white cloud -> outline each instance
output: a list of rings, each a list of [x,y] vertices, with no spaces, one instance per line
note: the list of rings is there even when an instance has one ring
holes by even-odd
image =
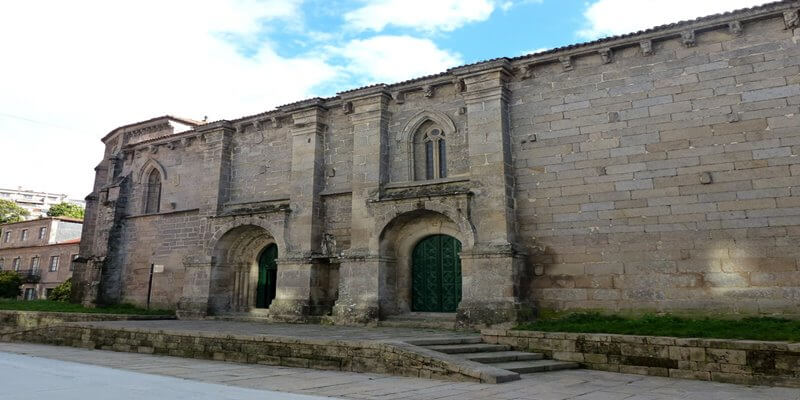
[[[339,69],[317,55],[281,57],[268,44],[260,46],[252,57],[245,57],[220,38],[220,31],[245,36],[257,34],[263,22],[290,21],[296,26],[302,23],[297,1],[259,1],[201,2],[188,0],[122,2],[92,1],[13,2],[0,6],[0,54],[4,54],[0,77],[0,146],[3,150],[3,170],[0,174],[0,187],[24,186],[31,189],[60,192],[81,198],[91,190],[94,166],[100,161],[102,149],[99,139],[114,127],[168,113],[189,118],[234,118],[311,96],[315,86],[339,75]]]
[[[0,187],[24,187],[37,190],[65,193],[80,199],[90,192],[94,178],[93,167],[102,160],[101,137],[118,126],[166,114],[197,119],[230,119],[271,109],[275,106],[352,87],[367,81],[393,82],[437,72],[462,63],[460,55],[439,48],[433,41],[409,36],[381,35],[353,40],[344,39],[341,31],[316,31],[304,27],[301,0],[232,0],[212,2],[187,0],[120,2],[77,0],[72,2],[54,1],[44,3],[23,1],[0,5],[0,72],[0,146],[3,164],[0,170]],[[270,33],[278,29],[291,30],[304,42],[295,44],[306,53],[287,57],[278,53]],[[251,52],[244,56],[236,47],[244,43]]]
[[[588,7],[584,14],[586,21],[586,27],[577,32],[578,36],[585,39],[594,39],[604,36],[628,33],[661,25],[691,19],[722,12],[763,4],[767,2],[763,0],[671,0],[667,1],[643,0],[596,0]]]
[[[495,7],[496,0],[365,0],[365,6],[345,14],[344,18],[353,29],[360,30],[371,30],[379,32],[390,25],[415,29],[423,32],[452,31],[468,23],[483,21],[489,18]]]
[[[440,49],[431,40],[406,36],[395,36],[383,35],[361,40],[353,40],[341,48],[329,50],[348,59],[348,71],[358,76],[362,76],[373,82],[392,83],[407,79],[440,72],[446,69],[463,63],[460,55]]]
[[[550,50],[550,48],[544,47],[540,48],[539,48],[531,50],[526,50],[521,52],[520,55],[525,55],[534,54]]]

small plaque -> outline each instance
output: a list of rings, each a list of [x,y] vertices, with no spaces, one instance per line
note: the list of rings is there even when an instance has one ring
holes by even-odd
[[[164,271],[164,265],[154,264],[153,267],[153,273],[163,273]]]

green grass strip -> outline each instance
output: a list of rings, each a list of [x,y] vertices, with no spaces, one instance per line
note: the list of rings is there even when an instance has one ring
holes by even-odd
[[[514,329],[523,330],[557,332],[623,334],[635,335],[666,336],[694,338],[742,339],[772,341],[800,341],[800,321],[769,317],[753,317],[738,319],[704,318],[700,319],[688,318],[666,315],[645,315],[638,317],[627,317],[615,315],[608,315],[592,312],[574,313],[558,317],[540,319],[534,322],[519,325]]]
[[[128,304],[124,304],[91,308],[86,308],[79,304],[70,303],[45,300],[18,300],[0,299],[0,310],[35,311],[54,312],[77,313],[127,314],[128,315],[173,315],[173,311],[165,310],[144,309]]]

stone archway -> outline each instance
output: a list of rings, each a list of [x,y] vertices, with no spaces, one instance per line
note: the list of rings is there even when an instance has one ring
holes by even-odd
[[[264,228],[254,225],[241,225],[227,231],[217,240],[213,249],[209,293],[209,303],[208,310],[210,314],[223,314],[233,312],[247,312],[256,308],[259,273],[259,258],[268,247],[277,245],[274,237]]]
[[[407,313],[413,311],[413,253],[417,245],[426,238],[436,235],[442,235],[453,238],[460,245],[468,241],[455,222],[443,214],[433,211],[421,209],[404,213],[391,220],[385,227],[380,236],[380,250],[381,268],[380,307],[382,316]]]

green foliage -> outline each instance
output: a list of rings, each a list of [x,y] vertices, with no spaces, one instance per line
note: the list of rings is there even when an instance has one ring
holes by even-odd
[[[61,216],[79,219],[83,219],[85,211],[83,207],[71,203],[64,202],[51,206],[47,213],[47,216],[52,217],[56,217]]]
[[[16,298],[21,294],[22,278],[19,274],[13,271],[0,271],[0,298]]]
[[[118,314],[141,315],[174,315],[174,312],[169,310],[149,310],[140,308],[130,304],[123,304],[91,308],[86,308],[79,304],[48,300],[20,300],[0,299],[0,310],[34,311],[55,312],[80,313]]]
[[[740,319],[707,318],[688,318],[671,315],[658,315],[648,314],[637,317],[614,315],[605,315],[595,312],[569,314],[548,319],[540,319],[535,322],[520,325],[515,329],[554,332],[596,333],[665,336],[703,338],[740,339],[778,341],[800,341],[800,321],[768,317],[752,317]]]
[[[10,200],[0,199],[0,224],[12,223],[21,221],[30,214],[27,210],[21,207],[14,202]]]
[[[48,300],[60,302],[68,302],[70,299],[72,290],[72,286],[71,277],[64,282],[54,288],[53,289],[48,297]]]

